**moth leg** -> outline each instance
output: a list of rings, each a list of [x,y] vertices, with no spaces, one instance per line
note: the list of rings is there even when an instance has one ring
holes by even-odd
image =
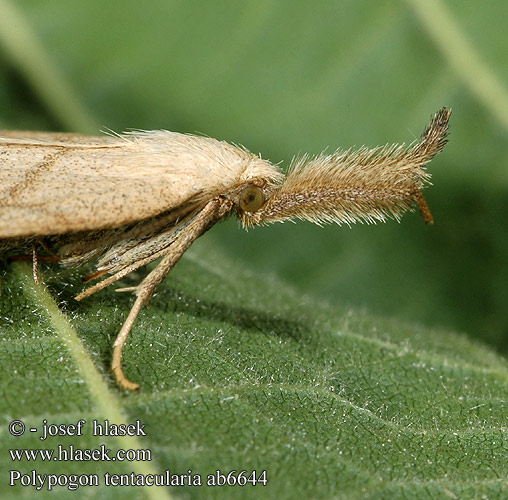
[[[157,288],[181,257],[194,241],[219,220],[230,212],[233,206],[232,202],[223,198],[215,198],[206,204],[202,211],[197,214],[194,220],[190,222],[186,229],[171,245],[166,254],[156,268],[152,270],[136,288],[135,293],[137,297],[126,320],[123,325],[114,343],[112,367],[116,380],[123,388],[133,391],[139,389],[139,384],[129,381],[124,374],[121,365],[122,349],[136,319],[143,305],[148,302]]]
[[[87,283],[100,277],[107,273],[109,271],[106,269],[102,270],[100,270],[93,273],[89,275],[82,278],[83,283]]]
[[[32,264],[33,276],[35,284],[37,285],[39,284],[38,273],[38,269],[37,252],[35,243],[33,243],[32,246]]]
[[[24,254],[8,256],[7,258],[8,262],[15,261],[32,261],[32,267],[33,277],[35,284],[39,285],[38,268],[38,262],[46,262],[50,263],[59,262],[61,259],[47,248],[41,240],[36,242],[32,243],[32,250],[31,254]],[[37,252],[37,245],[41,245],[50,255],[46,255],[40,256]]]

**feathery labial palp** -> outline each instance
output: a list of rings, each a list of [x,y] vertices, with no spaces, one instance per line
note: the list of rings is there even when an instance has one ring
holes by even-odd
[[[341,151],[293,159],[286,175],[276,166],[241,147],[213,139],[165,131],[139,132],[101,137],[90,137],[71,134],[0,132],[0,157],[2,164],[2,181],[0,185],[0,253],[22,258],[37,248],[42,252],[39,260],[59,258],[63,265],[79,266],[91,261],[96,262],[96,271],[88,277],[89,281],[109,275],[77,296],[80,301],[148,263],[161,259],[155,268],[136,286],[117,290],[133,292],[137,298],[115,342],[112,368],[119,385],[133,391],[140,386],[128,380],[121,369],[122,348],[143,305],[149,301],[156,289],[194,240],[223,218],[235,213],[246,227],[298,218],[320,224],[331,222],[342,224],[383,221],[390,217],[398,220],[404,212],[418,206],[426,223],[432,222],[432,216],[421,191],[430,181],[425,166],[445,146],[450,112],[444,107],[432,119],[419,141],[407,147],[400,145]]]
[[[295,217],[317,223],[334,222],[340,224],[383,221],[390,217],[399,219],[403,212],[409,210],[416,203],[419,207],[426,222],[432,222],[432,217],[421,192],[425,185],[429,183],[430,176],[424,166],[445,147],[450,111],[443,107],[433,118],[419,140],[407,148],[403,145],[393,145],[369,149],[364,147],[356,150],[337,151],[329,155],[322,154],[315,157],[304,156],[293,161],[285,179],[262,208],[253,214],[245,214],[244,223],[248,225],[287,220]]]

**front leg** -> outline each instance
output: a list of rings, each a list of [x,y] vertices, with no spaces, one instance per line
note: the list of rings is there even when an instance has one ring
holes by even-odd
[[[123,388],[133,391],[139,389],[139,384],[129,381],[124,375],[121,364],[122,349],[136,319],[143,305],[148,302],[157,288],[181,257],[194,241],[211,227],[219,220],[230,212],[233,205],[231,201],[218,197],[207,203],[188,225],[185,231],[168,247],[168,252],[162,259],[156,268],[152,270],[138,286],[134,288],[134,292],[137,297],[132,308],[114,343],[112,367],[116,380]]]

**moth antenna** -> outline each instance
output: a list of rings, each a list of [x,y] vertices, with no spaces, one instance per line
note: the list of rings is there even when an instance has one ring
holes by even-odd
[[[112,255],[108,257],[103,256],[99,263],[100,269],[89,275],[82,278],[83,282],[87,283],[101,277],[107,273],[111,273],[111,275],[86,289],[74,298],[79,301],[103,289],[126,276],[132,272],[162,257],[168,253],[168,248],[185,230],[199,212],[198,210],[191,213],[187,218],[182,220],[182,225],[178,225],[178,219],[173,220],[174,217],[160,219],[170,225],[172,221],[175,225],[167,231],[159,234],[160,235],[151,239],[163,238],[156,247],[160,250],[151,249],[145,256],[137,254],[135,258],[124,259],[124,265],[120,265],[121,259],[119,259],[118,248],[113,247]],[[115,265],[111,264],[113,259],[118,260]],[[125,262],[132,262],[126,265]]]
[[[135,289],[136,299],[127,318],[122,327],[114,343],[112,370],[118,383],[127,390],[133,391],[139,389],[139,384],[129,381],[123,372],[121,361],[123,346],[143,305],[148,303],[157,288],[181,257],[194,241],[214,224],[232,210],[233,203],[220,197],[210,200],[189,225],[186,232],[181,234],[170,247],[165,249],[166,254],[157,266],[143,280]]]
[[[303,219],[319,224],[331,222],[342,224],[383,221],[389,218],[399,219],[404,211],[411,210],[417,203],[426,223],[432,221],[432,216],[420,190],[430,183],[430,176],[424,166],[445,147],[451,111],[444,106],[432,119],[419,140],[407,147],[403,144],[396,144],[370,149],[363,147],[357,150],[338,150],[331,154],[323,153],[315,157],[304,156],[293,160],[285,180],[258,211],[243,214],[242,219],[245,226],[282,221],[294,218]]]

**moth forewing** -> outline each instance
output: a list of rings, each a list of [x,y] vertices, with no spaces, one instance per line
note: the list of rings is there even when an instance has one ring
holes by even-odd
[[[75,298],[80,300],[115,282],[140,267],[160,258],[160,263],[136,286],[118,290],[135,292],[135,302],[114,344],[112,368],[119,385],[133,391],[140,386],[128,380],[123,373],[121,362],[123,345],[141,309],[192,242],[222,218],[235,212],[246,227],[259,224],[299,218],[318,223],[331,222],[348,224],[359,221],[373,222],[391,217],[397,218],[417,204],[426,222],[432,222],[432,216],[420,190],[430,181],[424,165],[445,146],[450,112],[444,107],[433,118],[419,141],[409,146],[395,145],[372,149],[338,150],[331,155],[305,156],[293,161],[286,177],[276,166],[241,147],[213,139],[165,131],[139,132],[103,137],[91,137],[69,134],[0,132],[0,157],[2,172],[0,187],[0,253],[34,253],[34,267],[39,247],[44,257],[58,258],[64,265],[80,265],[95,259],[97,271],[88,277],[87,281],[109,274],[107,278],[86,289]]]
[[[0,156],[2,164],[2,180],[0,186],[0,238],[40,236],[118,227],[152,217],[192,202],[204,203],[237,185],[248,182],[250,178],[268,179],[268,182],[282,178],[277,168],[246,150],[221,141],[167,131],[137,132],[115,136],[93,137],[67,134],[21,133],[0,131]]]

